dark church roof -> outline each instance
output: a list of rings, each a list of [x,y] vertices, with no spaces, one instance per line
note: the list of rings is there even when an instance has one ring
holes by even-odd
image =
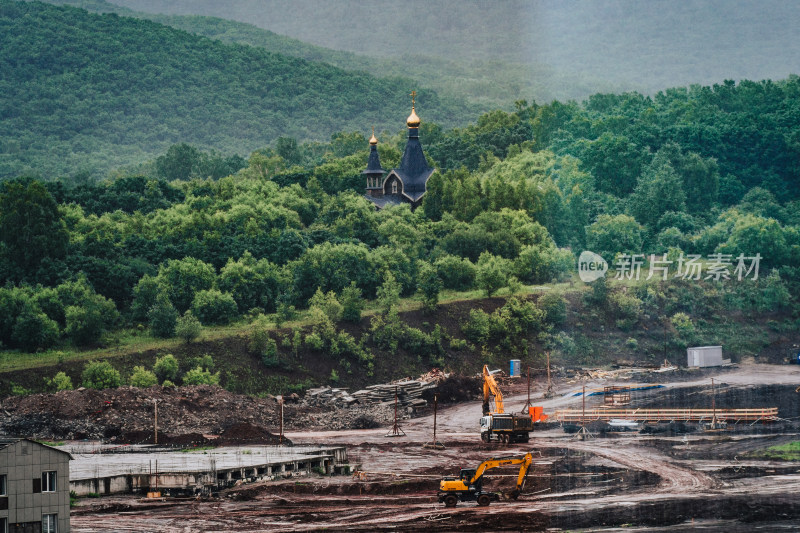
[[[427,180],[435,170],[428,166],[419,138],[418,128],[411,128],[410,126],[408,139],[400,166],[393,170],[403,182],[403,191],[411,200],[415,202],[425,194]]]
[[[369,158],[366,170],[362,171],[362,174],[372,175],[382,175],[384,171],[381,166],[379,155],[377,149],[376,144],[371,144]]]

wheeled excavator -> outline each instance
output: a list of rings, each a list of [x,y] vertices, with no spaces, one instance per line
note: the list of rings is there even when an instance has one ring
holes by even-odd
[[[521,457],[506,457],[494,458],[484,461],[475,469],[462,469],[459,477],[446,477],[441,480],[438,495],[438,501],[448,507],[453,507],[460,501],[476,501],[479,506],[487,506],[493,501],[499,500],[500,494],[496,492],[483,491],[482,484],[484,473],[490,469],[505,465],[520,465],[516,486],[508,495],[511,499],[517,499],[523,490],[527,474],[532,461],[532,453],[527,453]]]

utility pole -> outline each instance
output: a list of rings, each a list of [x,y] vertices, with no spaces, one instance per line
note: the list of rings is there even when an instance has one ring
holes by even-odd
[[[153,398],[154,410],[154,444],[158,445],[158,415],[157,400]]]
[[[715,397],[714,378],[711,378],[712,394],[712,414],[711,429],[717,429],[716,409],[715,404]]]
[[[548,383],[547,388],[544,394],[544,398],[551,398],[555,396],[553,389],[552,381],[551,377],[550,360],[550,351],[546,352],[547,360],[547,377]]]
[[[284,408],[284,404],[283,395],[278,396],[279,408],[279,444],[282,445],[283,437]]]

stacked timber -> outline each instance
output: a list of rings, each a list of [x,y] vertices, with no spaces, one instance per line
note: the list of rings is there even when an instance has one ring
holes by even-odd
[[[334,388],[327,386],[311,389],[305,393],[304,401],[307,405],[326,406],[333,405],[339,407],[348,407],[358,402],[358,400],[348,393],[346,388]]]
[[[393,405],[395,402],[395,391],[397,395],[397,403],[399,407],[404,407],[421,408],[427,406],[427,401],[421,397],[424,390],[436,387],[436,382],[427,382],[419,380],[403,380],[396,383],[372,385],[359,391],[354,392],[352,396],[362,403],[376,403],[386,405]]]

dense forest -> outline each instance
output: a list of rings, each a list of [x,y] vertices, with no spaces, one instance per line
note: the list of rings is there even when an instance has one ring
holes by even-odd
[[[188,312],[205,324],[224,323],[246,314],[275,313],[283,317],[307,306],[316,293],[380,299],[393,291],[406,296],[422,290],[479,288],[489,295],[508,285],[540,283],[572,276],[577,252],[588,247],[612,261],[615,253],[762,254],[762,283],[776,283],[796,294],[800,253],[797,160],[800,149],[798,77],[779,82],[743,82],[665,91],[652,99],[638,94],[596,95],[582,104],[519,104],[515,112],[494,111],[480,116],[475,125],[448,130],[424,121],[421,134],[427,153],[439,170],[430,180],[424,205],[413,213],[406,206],[378,211],[362,196],[367,141],[362,135],[341,133],[325,146],[285,137],[239,161],[224,160],[185,144],[175,145],[151,164],[151,175],[129,175],[98,184],[38,180],[24,176],[4,182],[0,199],[1,277],[11,283],[0,292],[0,338],[5,346],[33,351],[64,341],[88,346],[101,341],[103,333],[125,324],[148,324],[159,332],[158,321],[167,316],[166,336],[174,334],[175,320]],[[381,139],[380,152],[385,167],[397,165],[406,138],[399,134]],[[210,168],[220,169],[216,179],[208,177]]]
[[[70,7],[2,0],[0,4],[0,149],[0,179],[30,170],[48,178],[85,172],[104,176],[110,168],[136,163],[165,151],[172,144],[184,142],[228,154],[236,153],[243,156],[281,136],[324,141],[337,131],[368,131],[370,126],[395,128],[406,110],[413,82],[405,78],[379,79],[362,72],[348,72],[332,66],[274,53],[258,47],[225,44],[147,21],[112,14],[98,15]],[[465,123],[473,113],[463,102],[417,87],[431,118],[446,124]]]
[[[714,342],[730,311],[772,313],[773,330],[796,329],[800,278],[800,76],[778,81],[731,81],[665,90],[651,97],[637,93],[596,94],[581,102],[516,102],[514,111],[493,110],[463,128],[436,122],[455,105],[420,90],[421,142],[435,169],[421,208],[393,207],[378,211],[363,195],[369,143],[363,134],[351,131],[365,107],[398,123],[408,114],[404,88],[372,86],[370,77],[242,46],[229,46],[144,21],[40,4],[0,3],[0,20],[14,30],[0,37],[15,53],[2,55],[4,72],[27,73],[23,87],[61,102],[26,97],[4,77],[2,122],[19,126],[2,134],[5,146],[35,142],[52,159],[72,147],[73,131],[86,131],[120,145],[127,134],[143,143],[169,143],[143,121],[131,132],[111,119],[149,108],[154,115],[189,103],[174,87],[183,87],[181,66],[196,61],[215,82],[194,86],[200,100],[170,119],[184,142],[174,143],[134,171],[119,168],[110,179],[94,182],[77,166],[63,178],[17,171],[0,184],[0,362],[48,350],[74,350],[118,344],[124,332],[151,338],[196,339],[202,329],[237,323],[251,334],[249,346],[266,368],[281,368],[279,353],[312,350],[334,357],[332,372],[372,375],[377,359],[404,350],[441,366],[450,352],[526,354],[530,346],[553,348],[555,355],[593,352],[582,326],[565,333],[567,301],[557,289],[534,301],[523,286],[576,281],[576,258],[583,249],[601,254],[613,267],[620,254],[664,254],[675,262],[696,254],[709,273],[712,254],[734,267],[738,256],[761,257],[759,276],[740,280],[707,276],[693,282],[670,270],[670,281],[627,285],[624,281],[596,282],[581,292],[587,304],[602,310],[610,328],[624,333],[663,314],[684,342]],[[203,110],[236,116],[234,100],[243,97],[249,116],[261,121],[271,112],[275,121],[261,124],[275,137],[243,157],[206,149],[203,139],[235,133],[204,121]],[[476,310],[447,330],[426,321],[412,327],[398,317],[400,298],[414,298],[432,315],[443,291],[503,296],[503,303]],[[378,148],[384,169],[398,166],[406,141],[406,131],[380,133]],[[145,80],[162,99],[153,101],[122,89],[146,72],[150,53],[164,63]],[[337,131],[326,142],[305,140],[320,111]],[[244,89],[250,79],[264,83],[262,99],[280,99],[272,108],[259,111]],[[277,342],[273,329],[299,317],[307,321]],[[367,331],[359,335],[346,322],[361,323],[366,300],[372,308]],[[66,28],[86,36],[85,45],[54,39]],[[92,113],[77,100],[77,92],[103,105]],[[283,81],[273,77],[276,65],[291,65]],[[50,36],[50,47],[21,50],[36,44],[42,35]],[[125,57],[125,68],[93,61]],[[34,21],[53,31],[21,31]],[[291,109],[297,119],[276,118],[279,109]],[[337,91],[351,83],[359,89],[350,97]],[[313,116],[301,113],[311,98],[316,102]],[[300,92],[294,87],[319,87],[338,90]]]
[[[543,64],[528,64],[497,57],[467,58],[422,46],[406,49],[402,53],[371,55],[376,51],[369,48],[358,53],[322,47],[264,29],[250,23],[202,15],[178,15],[138,12],[104,0],[50,0],[50,3],[70,5],[99,13],[115,13],[119,15],[146,19],[224,42],[262,47],[273,52],[314,61],[323,62],[346,70],[365,71],[380,78],[393,77],[410,78],[420,86],[429,87],[444,95],[450,95],[465,99],[482,111],[509,107],[521,94],[539,101],[549,101],[553,99],[582,99],[595,92],[619,89],[622,85],[591,78],[584,74],[568,74]],[[384,22],[402,24],[402,20],[385,18]],[[389,35],[395,31],[387,28],[383,31]],[[283,31],[283,27],[277,24],[276,31]],[[473,50],[474,46],[466,46],[465,50]],[[252,20],[245,17],[240,20]]]

